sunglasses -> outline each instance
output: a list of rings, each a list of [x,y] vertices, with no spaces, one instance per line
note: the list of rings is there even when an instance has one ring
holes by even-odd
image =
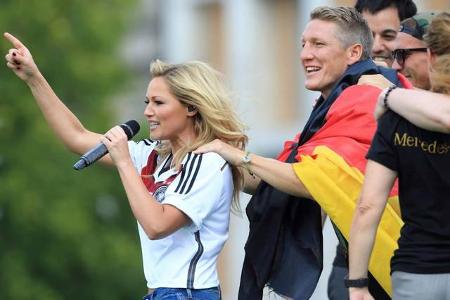
[[[398,65],[399,64],[402,68],[404,64],[408,56],[409,56],[414,52],[426,52],[427,50],[427,48],[412,48],[408,49],[397,49],[392,52],[393,58],[393,59],[397,61]]]

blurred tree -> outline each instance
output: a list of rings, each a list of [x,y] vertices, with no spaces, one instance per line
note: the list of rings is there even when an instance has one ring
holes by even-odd
[[[124,193],[115,170],[94,166],[80,172],[72,171],[72,165],[79,157],[67,152],[53,135],[43,118],[26,85],[5,66],[0,69],[0,299],[27,299],[31,297],[42,300],[100,299],[137,299],[145,293],[145,285],[141,266],[136,224],[132,216]],[[86,127],[98,132],[104,132],[115,124],[114,108],[111,104],[111,97],[123,87],[128,75],[117,54],[119,41],[131,21],[132,11],[136,6],[136,0],[102,0],[80,1],[58,0],[0,0],[0,28],[15,35],[28,46],[42,72],[58,94],[80,119]],[[5,55],[11,46],[3,39],[0,46]]]

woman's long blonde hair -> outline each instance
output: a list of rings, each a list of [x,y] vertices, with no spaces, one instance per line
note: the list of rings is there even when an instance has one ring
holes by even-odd
[[[248,139],[244,132],[244,126],[239,119],[231,104],[230,97],[222,83],[222,75],[207,64],[199,61],[195,61],[179,64],[168,64],[159,60],[154,60],[150,66],[150,71],[152,78],[158,77],[162,77],[165,81],[173,95],[183,104],[187,106],[192,106],[197,112],[194,117],[194,129],[197,137],[189,144],[184,145],[173,154],[172,166],[179,168],[186,154],[215,139],[219,139],[235,147],[244,149]],[[234,187],[233,208],[239,210],[238,196],[243,184],[243,177],[239,168],[232,166],[232,172]],[[172,152],[172,148],[169,141],[161,141],[161,143],[157,148],[159,155],[166,156]]]
[[[434,17],[427,30],[427,34],[423,37],[432,54],[436,55],[435,61],[431,65],[430,79],[432,91],[440,93],[450,94],[450,13],[446,12],[443,12]]]

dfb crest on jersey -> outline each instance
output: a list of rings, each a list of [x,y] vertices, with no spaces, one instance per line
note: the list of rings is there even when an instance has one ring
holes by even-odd
[[[168,187],[168,185],[163,185],[159,187],[158,187],[154,193],[153,195],[156,200],[160,203],[165,199],[165,193]]]

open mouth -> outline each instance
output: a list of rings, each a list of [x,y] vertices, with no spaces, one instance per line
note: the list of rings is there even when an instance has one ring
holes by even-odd
[[[307,74],[311,74],[319,71],[320,69],[321,71],[321,68],[316,66],[309,66],[305,67],[305,70]]]
[[[375,61],[379,61],[384,62],[390,59],[390,57],[384,56],[374,56],[373,59]]]
[[[159,122],[149,122],[149,126],[150,130],[154,130],[155,129],[159,126]]]

